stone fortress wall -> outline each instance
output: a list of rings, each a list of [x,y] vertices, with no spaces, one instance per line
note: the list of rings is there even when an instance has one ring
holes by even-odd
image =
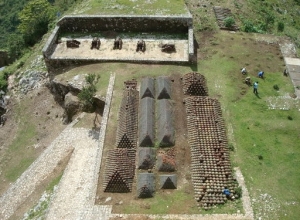
[[[139,16],[135,15],[92,15],[70,16],[65,16],[58,21],[56,26],[47,41],[42,51],[48,70],[51,70],[70,65],[77,65],[109,61],[124,61],[128,62],[159,63],[170,62],[170,60],[156,60],[156,61],[144,59],[145,60],[139,59],[121,60],[117,58],[115,60],[102,58],[95,58],[91,57],[84,59],[80,58],[80,59],[74,57],[73,59],[61,57],[51,57],[56,48],[59,39],[59,35],[63,33],[93,33],[103,31],[128,32],[136,32],[140,33],[147,32],[156,32],[170,34],[179,34],[186,33],[188,37],[188,58],[185,62],[191,61],[194,55],[194,45],[192,17],[189,13],[188,15],[176,16],[164,16],[142,15]]]

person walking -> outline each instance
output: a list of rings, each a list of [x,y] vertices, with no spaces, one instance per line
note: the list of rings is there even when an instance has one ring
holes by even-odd
[[[256,81],[253,85],[253,93],[257,95],[258,93],[258,89],[257,91],[258,87],[258,82]]]

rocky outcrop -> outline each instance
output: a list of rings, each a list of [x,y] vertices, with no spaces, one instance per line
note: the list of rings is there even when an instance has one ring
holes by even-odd
[[[65,100],[64,103],[65,114],[64,115],[64,123],[68,123],[73,121],[72,120],[73,116],[80,112],[81,106],[79,98],[71,93],[72,92],[69,92],[65,95],[64,100]]]
[[[48,87],[53,95],[56,102],[57,102],[65,109],[64,118],[64,122],[67,123],[71,122],[74,116],[81,111],[88,111],[85,107],[81,105],[80,101],[77,96],[86,84],[85,79],[85,75],[76,75],[70,80],[66,80],[62,78],[58,77],[54,78],[48,85]],[[101,116],[105,105],[105,97],[94,96],[94,105],[92,111],[97,111]],[[89,108],[89,112],[92,110]]]

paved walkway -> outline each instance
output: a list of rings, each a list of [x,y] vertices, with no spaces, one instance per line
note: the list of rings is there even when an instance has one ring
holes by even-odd
[[[288,71],[290,77],[294,86],[295,91],[295,95],[297,95],[297,98],[300,99],[300,59],[298,58],[294,58],[286,57],[284,58],[286,66],[286,67]]]
[[[290,41],[286,41],[284,42],[279,44],[281,51],[282,55],[284,58],[285,64],[292,82],[294,86],[295,92],[295,94],[299,100],[300,98],[300,59],[298,58],[297,57],[296,53],[296,49],[293,43],[289,42]]]
[[[52,199],[46,219],[53,220],[68,219],[72,220],[79,219],[92,219],[97,217],[97,219],[108,220],[109,214],[111,211],[111,206],[102,206],[94,207],[95,198],[97,189],[98,175],[101,163],[104,139],[109,112],[115,77],[115,75],[111,75],[105,103],[105,107],[101,124],[100,134],[86,129],[81,128],[73,129],[71,138],[74,149],[75,149],[59,184],[53,199]]]
[[[59,166],[60,161],[62,161],[69,156],[73,149],[72,145],[69,140],[70,140],[72,136],[70,137],[72,127],[78,120],[74,120],[52,143],[42,154],[39,158],[35,161],[31,165],[10,187],[0,198],[0,219],[3,220],[7,219],[14,214],[14,213],[29,197],[40,185],[44,180],[54,172],[55,168]]]

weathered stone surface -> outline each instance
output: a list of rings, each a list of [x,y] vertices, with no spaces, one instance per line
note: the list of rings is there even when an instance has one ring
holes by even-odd
[[[77,96],[80,92],[85,85],[86,87],[85,76],[86,75],[76,75],[69,81],[60,79],[59,77],[54,78],[48,85],[49,88],[54,97],[55,100],[66,110],[65,115],[64,122],[66,123],[70,122],[74,114],[70,112],[74,112],[75,114],[79,112],[79,105],[75,105],[78,106],[77,112],[75,113],[73,108],[72,110],[68,109],[74,105],[69,106],[69,104],[66,105],[66,95],[70,93],[74,96]],[[104,98],[99,96],[95,96],[94,99],[94,105],[95,109],[93,109],[102,115],[105,103],[105,102]]]
[[[74,115],[76,115],[80,110],[80,101],[78,97],[74,95],[70,92],[65,95],[64,107],[65,111],[65,113],[64,122],[67,123],[71,122]]]

